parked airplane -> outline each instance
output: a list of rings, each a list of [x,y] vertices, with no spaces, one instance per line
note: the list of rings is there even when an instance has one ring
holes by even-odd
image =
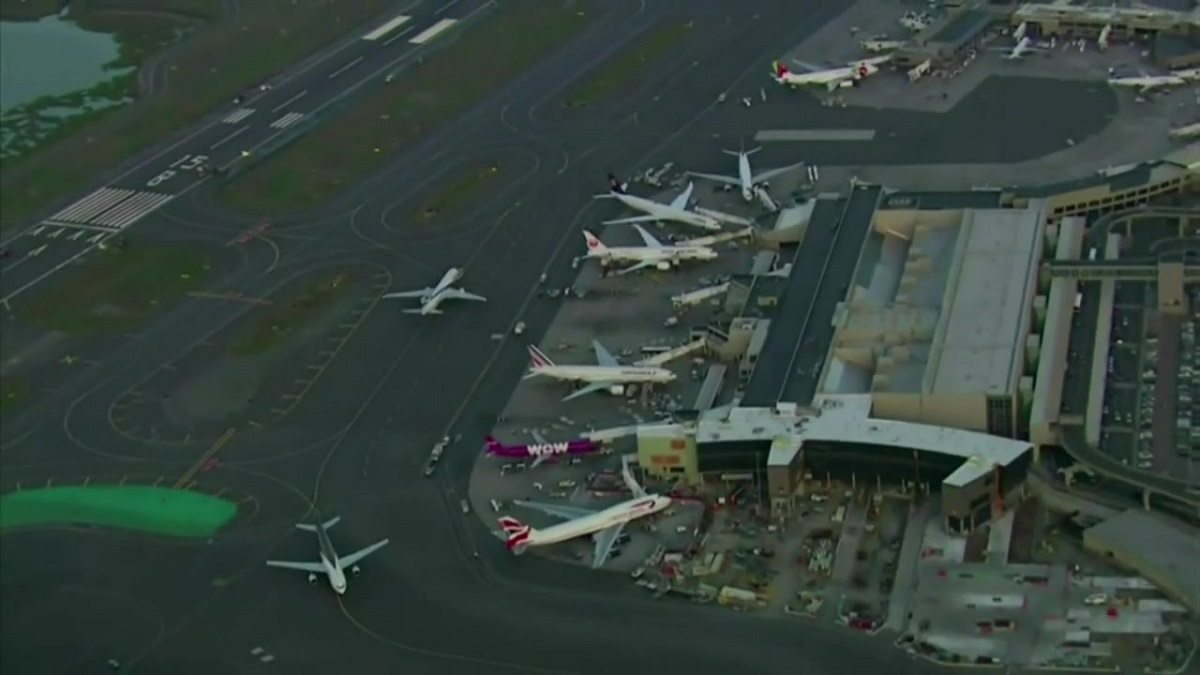
[[[665,510],[671,503],[671,498],[646,492],[635,480],[625,464],[622,470],[622,476],[633,495],[632,499],[599,511],[557,504],[544,504],[520,501],[512,502],[518,505],[539,510],[567,521],[544,529],[533,528],[510,516],[499,518],[500,525],[507,534],[506,547],[519,556],[527,547],[553,544],[591,534],[594,544],[592,567],[599,568],[607,561],[626,523]]]
[[[544,376],[558,380],[586,384],[561,400],[568,401],[595,392],[636,383],[649,384],[668,383],[676,380],[676,375],[669,370],[656,366],[643,365],[641,361],[628,366],[623,365],[597,341],[592,341],[597,365],[558,365],[535,346],[529,344],[528,349],[531,359],[530,370],[522,379]]]
[[[823,69],[809,64],[797,63],[809,72],[795,73],[779,60],[773,63],[772,77],[778,83],[793,87],[819,85],[831,91],[843,86],[849,86],[878,72],[879,65],[890,60],[892,56],[874,57],[854,62],[846,66],[830,69]]]
[[[346,593],[347,585],[345,571],[348,567],[355,576],[360,572],[357,563],[389,543],[389,539],[384,539],[345,557],[339,557],[328,536],[328,531],[340,521],[340,517],[335,517],[325,522],[316,525],[308,524],[296,524],[296,528],[308,532],[312,532],[317,535],[319,550],[319,561],[310,563],[273,560],[266,561],[267,566],[308,572],[309,583],[315,583],[319,574],[325,574],[333,590],[340,595]]]
[[[747,201],[751,201],[758,196],[758,192],[771,178],[799,168],[805,166],[803,162],[788,166],[767,170],[756,175],[752,171],[749,156],[762,149],[755,148],[748,151],[723,151],[724,153],[738,158],[738,176],[731,176],[693,172],[687,172],[692,176],[740,188],[743,198]]]
[[[634,226],[646,245],[639,247],[608,247],[589,231],[585,230],[584,234],[588,250],[585,257],[600,259],[604,266],[614,262],[632,262],[636,264],[618,271],[619,275],[650,267],[665,271],[685,260],[712,260],[718,257],[717,252],[708,246],[697,245],[686,241],[671,245],[663,244],[642,227],[634,223]]]
[[[1108,80],[1108,85],[1125,88],[1137,88],[1142,94],[1154,89],[1182,86],[1195,81],[1200,81],[1200,68],[1175,71],[1164,75],[1148,75],[1113,77]]]
[[[419,298],[421,304],[419,308],[401,310],[406,313],[426,315],[443,313],[438,306],[444,301],[450,299],[456,299],[480,301],[486,301],[485,297],[470,293],[460,288],[454,288],[450,286],[464,276],[463,270],[459,268],[450,268],[436,286],[413,291],[388,293],[382,296],[383,299],[394,298]]]
[[[1001,51],[1008,52],[1001,57],[1008,60],[1020,59],[1029,53],[1046,51],[1041,47],[1035,46],[1033,39],[1027,36],[1023,36],[1010,48],[996,48],[992,51]]]
[[[514,445],[505,445],[490,435],[486,439],[485,444],[488,454],[507,458],[520,459],[535,458],[532,467],[536,467],[548,459],[566,454],[571,455],[596,453],[600,448],[600,444],[590,439],[582,438],[569,441],[552,443],[547,441],[538,433],[534,431],[535,443]]]
[[[688,187],[668,204],[664,204],[645,198],[629,194],[619,187],[613,189],[607,194],[595,196],[599,199],[615,198],[624,205],[648,215],[629,217],[606,221],[603,224],[625,224],[669,221],[678,222],[712,231],[721,230],[721,224],[717,219],[688,210],[688,205],[694,190],[694,184],[689,182]],[[620,185],[614,177],[610,175],[610,186]]]

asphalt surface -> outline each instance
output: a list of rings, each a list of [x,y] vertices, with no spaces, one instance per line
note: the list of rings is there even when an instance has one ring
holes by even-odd
[[[760,123],[740,121],[732,108],[709,108],[720,91],[760,87],[765,64],[840,11],[840,3],[823,0],[797,13],[794,4],[764,0],[752,15],[715,2],[620,4],[578,40],[412,150],[412,155],[350,189],[319,215],[282,224],[245,246],[225,246],[254,217],[220,214],[205,203],[208,187],[183,174],[170,177],[173,198],[128,232],[134,242],[166,240],[211,247],[222,272],[212,289],[262,297],[336,270],[351,269],[354,283],[335,320],[338,340],[309,335],[293,350],[255,366],[264,380],[312,380],[276,422],[261,416],[273,407],[256,393],[279,388],[243,384],[222,418],[213,402],[192,402],[197,411],[168,419],[165,403],[122,414],[124,400],[178,394],[180,373],[236,372],[214,344],[245,321],[252,304],[191,298],[134,337],[72,347],[86,364],[47,381],[48,390],[3,424],[4,481],[7,486],[132,476],[138,481],[195,479],[199,486],[250,496],[256,514],[208,544],[168,546],[134,537],[56,532],[7,534],[0,556],[4,590],[2,663],[18,672],[94,672],[103,659],[116,657],[136,672],[217,673],[289,672],[542,673],[650,673],[668,669],[718,673],[915,673],[932,667],[855,632],[647,599],[627,582],[525,556],[511,558],[482,522],[458,510],[478,448],[526,364],[522,342],[489,338],[524,319],[531,342],[545,331],[558,307],[534,296],[540,274],[563,286],[573,279],[569,260],[583,249],[579,230],[610,214],[611,205],[591,200],[607,174],[670,160],[702,170],[730,169],[706,132],[719,127],[731,147]],[[677,57],[648,65],[642,81],[613,103],[564,113],[557,100],[571,82],[663,14],[684,5],[705,37]],[[350,45],[271,90],[239,126],[216,122],[160,158],[208,153],[218,165],[274,133],[270,124],[288,112],[310,112],[342,92],[329,76],[374,46]],[[393,543],[367,560],[344,599],[294,573],[263,567],[266,557],[309,559],[317,553],[313,536],[291,529],[314,506],[344,518],[331,537],[344,553],[388,535]],[[503,167],[496,188],[450,221],[430,228],[409,218],[441,175],[483,158]],[[412,289],[432,283],[451,265],[465,267],[464,287],[488,296],[488,304],[447,304],[445,315],[424,319],[398,313],[396,304],[375,303],[381,288]],[[19,239],[3,276],[6,299],[87,246],[41,234]],[[798,101],[780,114],[828,129],[845,113]],[[431,480],[419,475],[429,449],[444,433],[461,435]],[[143,165],[113,185],[140,190],[174,160]],[[403,40],[352,67],[360,75],[402,56]],[[764,167],[795,161],[787,148],[768,148],[754,158]],[[215,455],[207,452],[227,428],[238,430]],[[101,629],[84,614],[114,617]],[[89,598],[75,610],[70,593]],[[964,138],[988,130],[963,126]],[[406,14],[430,16],[425,5]],[[209,457],[220,464],[195,471]],[[234,140],[211,147],[241,127]],[[878,160],[896,151],[884,144]]]

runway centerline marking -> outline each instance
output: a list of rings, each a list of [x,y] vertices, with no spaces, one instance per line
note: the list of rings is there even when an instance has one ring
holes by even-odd
[[[305,89],[284,102],[272,108],[270,112],[272,113],[276,113],[286,107],[303,97],[309,92]]]
[[[234,138],[248,130],[249,127],[241,127],[225,137],[210,146],[210,150],[215,150]]]
[[[385,46],[389,46],[400,39],[401,39],[413,31],[415,27],[413,26],[409,26],[405,28],[397,34],[389,38],[382,43]]]
[[[339,68],[329,75],[327,79],[334,79],[351,68],[364,60],[364,56],[359,56],[345,65]]]
[[[236,429],[230,428],[216,440],[210,448],[191,466],[185,472],[173,486],[173,489],[180,489],[184,486],[194,482],[193,478],[197,472],[225,446],[232,438],[236,434]]]

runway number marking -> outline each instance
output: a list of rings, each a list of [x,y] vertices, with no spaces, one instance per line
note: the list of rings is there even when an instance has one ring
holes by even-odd
[[[209,157],[204,155],[185,155],[170,165],[169,169],[177,169],[185,171],[193,171],[198,169],[209,161]]]
[[[152,188],[158,186],[167,180],[177,175],[175,171],[168,169],[146,182],[146,187]]]

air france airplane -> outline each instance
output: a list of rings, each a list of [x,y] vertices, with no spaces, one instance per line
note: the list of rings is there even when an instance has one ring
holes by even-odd
[[[694,184],[689,182],[685,190],[676,197],[667,205],[639,196],[628,194],[614,177],[610,175],[610,193],[596,196],[597,199],[616,199],[629,208],[642,212],[647,215],[629,217],[606,221],[603,224],[626,224],[669,221],[682,223],[710,231],[717,231],[721,229],[721,224],[717,219],[694,212],[687,208],[694,189]]]
[[[450,299],[472,300],[486,302],[485,297],[470,293],[460,288],[454,288],[450,286],[464,276],[463,270],[459,268],[450,268],[436,286],[413,291],[388,293],[382,296],[383,299],[398,298],[418,298],[421,304],[419,308],[401,310],[405,313],[424,315],[441,314],[439,306],[443,301]]]
[[[669,507],[672,501],[669,497],[648,493],[635,481],[627,464],[622,466],[622,476],[633,495],[632,499],[599,511],[591,510],[559,504],[548,504],[520,501],[512,502],[517,505],[539,510],[567,521],[544,529],[533,528],[510,516],[500,517],[499,522],[506,535],[506,547],[516,555],[523,553],[527,547],[549,545],[591,534],[594,544],[592,567],[599,568],[607,561],[626,523],[636,519],[655,514]]]
[[[758,195],[758,189],[772,178],[804,166],[803,162],[788,166],[764,171],[755,175],[752,170],[749,157],[762,148],[755,148],[748,151],[736,151],[723,150],[724,153],[738,158],[738,173],[737,177],[724,175],[693,172],[687,172],[692,176],[740,188],[744,200],[748,202],[754,200]]]
[[[267,566],[308,572],[309,583],[315,583],[319,574],[324,574],[334,591],[339,595],[343,595],[347,588],[346,568],[356,575],[360,572],[357,563],[389,543],[389,539],[384,539],[345,557],[339,557],[328,536],[328,531],[340,521],[340,517],[335,517],[325,522],[316,525],[300,523],[295,526],[299,530],[316,533],[319,547],[319,562],[299,562],[272,560],[265,561]]]
[[[627,366],[622,365],[614,356],[597,341],[592,342],[598,365],[557,365],[536,346],[529,345],[528,350],[531,358],[530,369],[523,379],[543,376],[562,381],[587,384],[563,399],[567,401],[592,393],[631,383],[656,384],[673,382],[677,377],[674,373],[655,364],[640,362]]]

